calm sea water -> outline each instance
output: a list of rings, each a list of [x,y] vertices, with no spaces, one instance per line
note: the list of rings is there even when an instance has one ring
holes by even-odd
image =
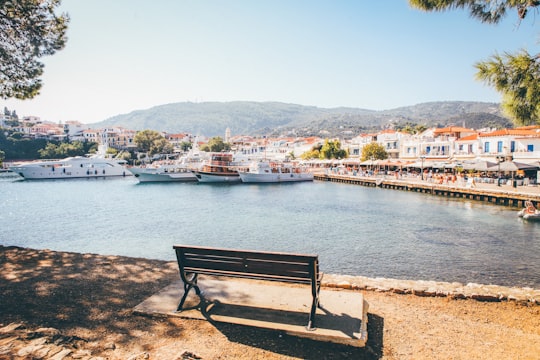
[[[450,199],[422,194],[325,182],[265,185],[172,184],[140,184],[132,178],[110,180],[0,181],[0,244],[63,251],[121,255],[174,261],[173,243],[318,254],[323,272],[377,277],[468,282],[540,288],[540,223],[529,223],[516,217],[517,209],[461,199]]]

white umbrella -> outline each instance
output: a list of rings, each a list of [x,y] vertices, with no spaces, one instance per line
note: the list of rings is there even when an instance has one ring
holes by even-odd
[[[432,168],[434,164],[434,162],[432,161],[416,161],[416,162],[405,165],[405,167],[410,168]]]
[[[490,171],[490,168],[496,165],[496,163],[484,160],[479,160],[481,161],[476,161],[472,163],[463,163],[463,169],[466,170],[486,171]]]
[[[361,161],[360,165],[367,165],[371,166],[373,165],[377,165],[377,160],[366,160],[362,162]]]
[[[488,168],[488,171],[493,171],[514,172],[520,170],[527,170],[538,169],[538,166],[534,165],[521,163],[510,161],[504,161],[506,162],[502,162],[499,164],[495,165]]]

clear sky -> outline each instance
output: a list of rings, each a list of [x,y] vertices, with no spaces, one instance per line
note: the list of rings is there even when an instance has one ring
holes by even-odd
[[[410,8],[406,0],[120,0],[63,0],[62,9],[71,16],[66,49],[44,58],[46,64],[41,95],[26,101],[0,100],[0,105],[16,111],[19,116],[33,115],[55,122],[71,120],[92,123],[120,114],[174,102],[238,101],[275,101],[322,107],[354,107],[375,110],[384,110],[426,102],[454,100],[500,102],[500,95],[491,88],[474,79],[474,63],[488,58],[495,53],[513,52],[524,47],[532,53],[538,52],[538,14],[529,13],[529,18],[519,25],[513,12],[499,25],[482,24],[463,11],[428,13]]]

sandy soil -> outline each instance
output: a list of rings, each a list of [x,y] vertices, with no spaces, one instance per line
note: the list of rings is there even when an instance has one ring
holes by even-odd
[[[361,349],[297,338],[280,333],[232,325],[213,325],[205,321],[165,318],[148,318],[132,314],[132,308],[179,277],[176,263],[144,259],[34,250],[0,246],[0,359],[144,359],[387,359],[540,359],[540,306],[510,302],[485,302],[437,297],[424,297],[367,291],[363,295],[369,303],[368,347]]]

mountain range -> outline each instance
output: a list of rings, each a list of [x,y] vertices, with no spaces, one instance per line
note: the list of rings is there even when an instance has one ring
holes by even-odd
[[[453,125],[477,129],[489,127],[494,128],[513,128],[512,122],[502,114],[499,104],[495,103],[456,101],[432,102],[380,111],[346,107],[332,108],[324,108],[277,102],[258,102],[236,101],[234,102],[205,102],[197,103],[189,102],[171,103],[112,117],[96,124],[98,126],[121,126],[135,130],[150,129],[172,133],[183,132],[206,136],[223,136],[228,127],[233,135],[274,136],[314,136],[347,138],[361,133],[390,128],[398,128],[408,125],[418,125],[443,127]]]

